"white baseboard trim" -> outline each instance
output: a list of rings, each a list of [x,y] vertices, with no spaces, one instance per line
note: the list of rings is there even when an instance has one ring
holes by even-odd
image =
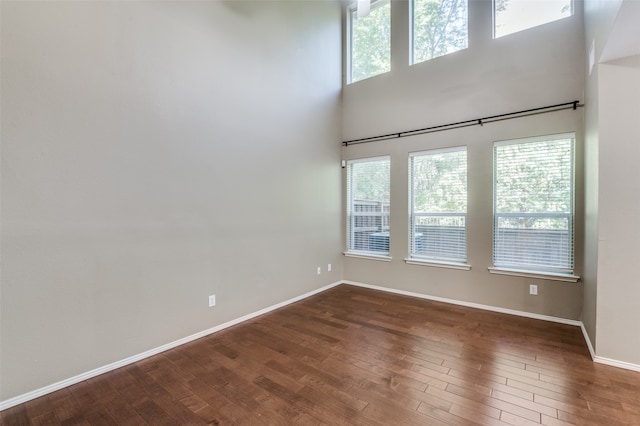
[[[590,355],[592,360],[595,361],[596,357],[595,351],[592,344],[591,340],[583,323],[581,322],[580,326],[582,331],[583,336],[587,345]]]
[[[591,356],[592,360],[596,363],[607,365],[628,370],[636,371],[640,372],[640,365],[599,356],[595,352],[590,338],[583,323],[581,323],[581,327],[583,335]]]
[[[52,384],[0,402],[0,411],[4,410],[75,384],[155,355],[209,335],[296,302],[325,291],[341,284],[345,284],[413,297],[501,313],[571,325],[580,327],[592,358],[594,362],[634,371],[640,371],[640,365],[596,356],[592,345],[583,323],[579,321],[509,309],[440,297],[351,281],[343,280],[325,286],[241,317],[147,351]]]
[[[582,326],[581,321],[568,319],[557,317],[538,314],[486,305],[446,298],[390,288],[351,281],[343,281],[343,283],[356,286],[377,290],[424,299],[462,306],[519,316],[575,326]]]
[[[270,312],[327,290],[343,283],[341,280],[277,304],[265,308],[230,321],[166,344],[132,356],[52,384],[0,402],[0,411],[4,410],[86,380],[144,359],[201,338],[246,321]]]
[[[612,359],[598,356],[594,356],[594,362],[615,367],[635,371],[640,372],[640,365]]]
[[[446,303],[496,312],[559,323],[580,327],[589,351],[591,357],[594,362],[624,369],[640,372],[640,365],[598,356],[596,355],[591,341],[584,325],[582,321],[566,319],[558,317],[549,316],[503,308],[445,298],[407,291],[345,280],[344,284],[352,285],[402,295],[414,297]]]

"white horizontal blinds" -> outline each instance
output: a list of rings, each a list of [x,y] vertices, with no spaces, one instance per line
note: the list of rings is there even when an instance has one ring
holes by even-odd
[[[379,255],[389,255],[390,233],[390,157],[378,157],[369,159],[349,161],[347,167],[347,251],[352,252]]]
[[[494,186],[494,237],[493,248],[494,266],[519,269],[573,274],[574,202],[574,134],[565,134],[495,143],[494,148]]]
[[[466,146],[451,149],[414,153],[410,155],[410,257],[414,259],[466,263],[467,257],[466,219],[467,209],[467,157]]]

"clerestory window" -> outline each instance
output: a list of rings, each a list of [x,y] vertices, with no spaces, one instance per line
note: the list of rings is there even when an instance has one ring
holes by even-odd
[[[391,19],[390,0],[378,0],[371,3],[369,13],[359,13],[356,5],[348,9],[348,83],[352,83],[384,73],[389,72],[391,68]]]
[[[573,12],[573,7],[572,0],[494,0],[494,37],[496,38],[538,26],[572,16]]]
[[[468,0],[463,0],[410,0],[412,53],[411,64],[415,64],[464,49],[468,48]]]

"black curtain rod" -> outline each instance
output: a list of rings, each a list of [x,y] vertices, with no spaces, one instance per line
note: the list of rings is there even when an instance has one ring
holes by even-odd
[[[575,110],[579,107],[585,106],[575,99],[575,101],[553,105],[514,112],[484,117],[476,119],[462,121],[441,125],[406,131],[343,141],[342,144],[346,146],[363,143],[394,139],[411,136],[442,131],[446,130],[450,130],[478,125],[482,126],[483,124],[522,117],[539,114],[569,109]]]

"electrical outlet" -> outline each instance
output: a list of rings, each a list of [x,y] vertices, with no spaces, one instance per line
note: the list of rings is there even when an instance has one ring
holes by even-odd
[[[209,307],[214,307],[216,304],[216,296],[214,295],[210,295],[209,298]]]
[[[321,273],[321,267],[319,267],[321,266],[317,267],[317,274],[320,275]]]
[[[329,263],[327,267],[327,271],[330,272],[332,271],[332,265]]]
[[[531,284],[529,287],[529,294],[532,295],[538,295],[538,286],[534,284]]]

